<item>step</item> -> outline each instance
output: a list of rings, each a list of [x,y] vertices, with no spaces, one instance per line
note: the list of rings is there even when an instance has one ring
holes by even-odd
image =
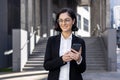
[[[105,64],[105,62],[103,61],[86,61],[86,64]]]
[[[105,67],[107,65],[103,64],[86,64],[88,68],[89,67],[99,67],[97,68],[101,67]]]
[[[28,58],[43,58],[44,60],[44,56],[43,55],[41,56],[42,55],[36,56],[37,55],[32,55]]]
[[[90,53],[92,54],[86,54],[86,58],[104,58],[103,54],[94,54]]]
[[[44,67],[25,67],[24,66],[23,71],[34,71],[45,70]]]
[[[42,60],[40,61],[27,61],[26,65],[27,64],[43,64],[45,62]]]
[[[38,53],[40,52],[36,53],[38,52],[34,52],[29,56],[44,56],[46,54],[44,53]]]
[[[32,61],[40,61],[45,59],[42,58],[30,58],[27,60]]]
[[[86,64],[105,64],[105,62],[103,61],[86,61]]]
[[[101,71],[102,70],[106,70],[106,68],[104,67],[88,67],[87,66],[86,71],[90,71],[91,69],[91,71],[96,70]]]
[[[32,54],[42,54],[46,51],[44,50],[35,50],[37,51],[33,51]]]
[[[104,54],[104,51],[102,50],[103,51],[99,50],[88,50],[87,49],[86,54],[94,53],[92,54]]]
[[[86,61],[104,61],[106,60],[102,57],[97,57],[99,58],[86,58]]]
[[[27,64],[23,67],[43,67],[43,64]]]

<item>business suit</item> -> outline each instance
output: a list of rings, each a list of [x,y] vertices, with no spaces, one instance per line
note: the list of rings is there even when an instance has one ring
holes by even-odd
[[[44,68],[47,70],[49,70],[48,79],[49,80],[57,80],[59,79],[60,67],[66,64],[66,63],[63,62],[62,57],[59,56],[60,41],[61,35],[56,35],[58,36],[53,36],[49,38],[47,43],[45,57],[44,64]],[[81,53],[82,58],[82,62],[78,65],[75,60],[70,61],[70,75],[69,73],[70,80],[83,80],[81,74],[82,73],[86,70],[86,66],[85,51],[85,43],[83,39],[79,38],[74,35],[72,35],[72,44],[74,43],[78,43],[82,45],[82,55]]]

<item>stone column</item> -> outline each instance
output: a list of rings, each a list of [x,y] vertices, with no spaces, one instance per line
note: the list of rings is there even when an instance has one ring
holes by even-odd
[[[47,5],[48,7],[47,2],[49,0],[40,0],[41,4],[41,32],[40,30],[41,34],[42,37],[47,35],[47,31],[46,33],[47,30],[47,26],[48,28],[47,23]]]
[[[108,59],[108,65],[107,66],[109,71],[117,71],[117,60],[116,47],[116,29],[112,29],[111,25],[110,21],[111,23],[110,10],[110,0],[106,0],[106,25],[107,33],[108,34],[107,37],[108,48],[107,46],[108,50],[108,57],[107,55]]]
[[[35,24],[35,30],[37,30],[37,35],[40,36],[40,0],[35,0],[35,21],[36,19]]]
[[[20,23],[19,21],[20,28],[16,29],[13,29],[13,34],[12,41],[13,39],[12,43],[13,49],[13,54],[12,56],[13,60],[12,58],[13,62],[13,67],[12,65],[13,71],[22,71],[22,69],[24,66],[28,58],[28,44],[27,46],[28,35],[27,28],[28,30],[27,23],[27,15],[26,17],[27,11],[27,0],[19,0],[19,3],[17,3],[21,6],[18,7],[20,11],[19,11],[15,13],[21,14],[18,16],[18,15],[15,17],[20,17]]]
[[[97,29],[97,24],[101,25],[100,24],[100,0],[92,0],[91,5],[91,36],[97,36],[96,32],[97,34],[96,29],[97,31],[96,27]]]
[[[107,29],[111,28],[111,23],[110,25],[111,20],[110,13],[111,12],[110,9],[110,0],[106,0],[106,28],[109,28]]]
[[[52,7],[52,1],[50,0],[48,0],[48,5],[47,14],[48,18],[47,16],[48,19],[47,24],[48,28],[47,26],[47,33],[49,37],[50,35],[50,30],[53,29],[53,17],[52,14],[53,14],[52,10],[53,12]]]
[[[4,53],[7,49],[8,43],[7,45],[8,39],[8,31],[7,33],[8,29],[8,11],[7,0],[0,0],[0,68],[3,68],[7,66],[7,58],[4,54]]]
[[[46,37],[50,35],[50,30],[52,26],[52,4],[51,0],[41,0],[41,8],[42,6],[41,10],[42,8],[41,13],[41,18],[42,16],[41,21],[41,35],[42,37]]]

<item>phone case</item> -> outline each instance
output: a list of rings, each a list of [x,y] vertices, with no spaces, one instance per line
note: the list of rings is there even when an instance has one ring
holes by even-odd
[[[75,43],[71,45],[73,46],[71,48],[77,51],[79,51],[81,46],[81,44]]]

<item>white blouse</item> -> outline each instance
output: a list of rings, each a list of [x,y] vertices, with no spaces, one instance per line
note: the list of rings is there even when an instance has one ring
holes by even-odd
[[[72,34],[68,37],[70,38],[65,39],[61,33],[61,36],[60,47],[59,54],[60,56],[65,55],[63,54],[69,51],[70,51],[71,47],[72,39]],[[59,80],[69,80],[69,74],[70,66],[70,62],[66,62],[68,63],[66,64],[60,68],[60,71]]]

